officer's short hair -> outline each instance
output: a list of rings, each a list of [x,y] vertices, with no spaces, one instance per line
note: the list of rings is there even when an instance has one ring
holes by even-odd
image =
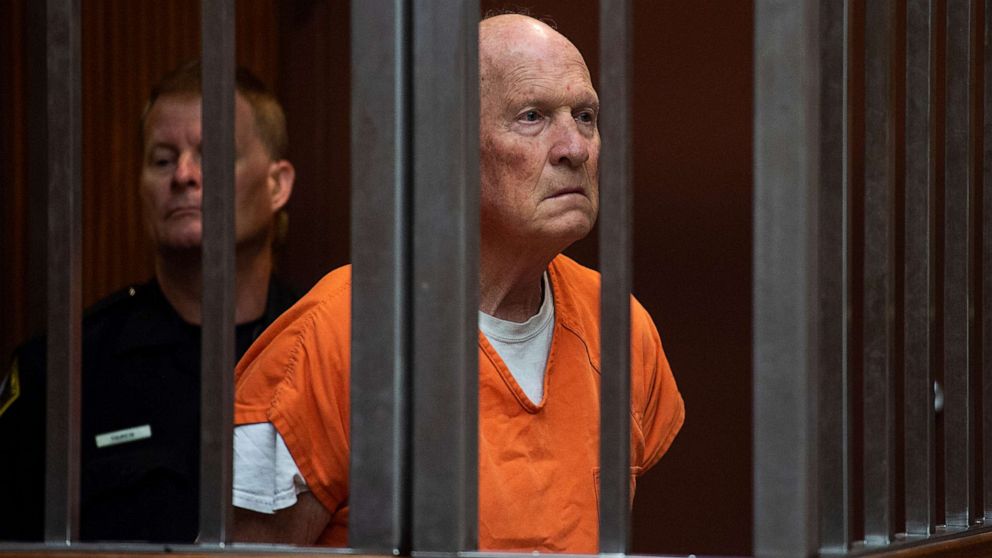
[[[240,66],[236,69],[235,86],[236,90],[251,106],[258,134],[270,157],[274,160],[286,159],[288,150],[288,134],[285,114],[275,95],[262,81],[246,68]],[[155,102],[162,96],[187,96],[202,97],[201,65],[199,60],[192,60],[180,66],[167,74],[153,87],[141,116],[140,125],[143,138],[147,116]]]

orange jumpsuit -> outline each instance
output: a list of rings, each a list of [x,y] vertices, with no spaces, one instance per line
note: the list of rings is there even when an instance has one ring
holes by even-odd
[[[479,334],[479,549],[488,550],[597,553],[598,517],[599,373],[599,274],[559,255],[548,268],[555,308],[554,332],[544,378],[544,399],[538,404],[531,403],[486,338]],[[271,422],[284,439],[312,493],[334,516],[317,543],[338,546],[347,545],[349,428],[350,266],[330,272],[302,299],[263,333],[237,366],[235,423]],[[683,404],[653,322],[642,306],[631,298],[631,482],[662,458],[685,418]]]

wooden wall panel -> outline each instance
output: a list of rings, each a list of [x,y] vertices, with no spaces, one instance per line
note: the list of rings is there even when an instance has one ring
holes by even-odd
[[[289,157],[296,167],[297,177],[292,196],[287,206],[289,229],[285,245],[281,250],[278,272],[298,287],[308,288],[329,271],[348,262],[350,235],[350,133],[349,126],[350,104],[350,60],[349,11],[347,2],[323,0],[291,0],[280,3],[280,46],[282,54],[279,71],[279,94],[287,112],[290,141]]]

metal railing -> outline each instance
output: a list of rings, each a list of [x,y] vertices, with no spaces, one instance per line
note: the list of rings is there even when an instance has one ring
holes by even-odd
[[[788,2],[761,0],[756,3],[755,208],[755,292],[755,554],[763,556],[807,555],[875,552],[985,531],[984,520],[992,505],[992,340],[989,280],[992,257],[992,115],[990,6],[968,1]],[[864,56],[864,90],[854,86],[852,61]],[[855,22],[864,26],[864,52],[854,52]],[[863,149],[864,175],[855,177],[850,161]],[[864,137],[852,129],[853,113],[864,115]],[[935,409],[935,390],[942,387],[943,407]],[[983,156],[981,180],[976,179],[976,156]],[[972,96],[978,90],[985,96],[980,106]],[[976,52],[983,33],[985,53]]]

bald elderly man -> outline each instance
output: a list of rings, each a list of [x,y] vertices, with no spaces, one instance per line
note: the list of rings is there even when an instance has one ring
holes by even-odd
[[[590,233],[598,211],[599,102],[582,55],[565,37],[538,20],[520,15],[500,15],[480,23],[480,159],[481,181],[479,336],[479,548],[489,550],[595,553],[598,533],[599,359],[599,274],[561,255],[561,251]],[[332,272],[260,337],[238,365],[236,394],[235,539],[347,546],[348,507],[350,267]],[[683,423],[684,407],[654,324],[642,306],[632,299],[631,476],[638,476],[660,460]]]

